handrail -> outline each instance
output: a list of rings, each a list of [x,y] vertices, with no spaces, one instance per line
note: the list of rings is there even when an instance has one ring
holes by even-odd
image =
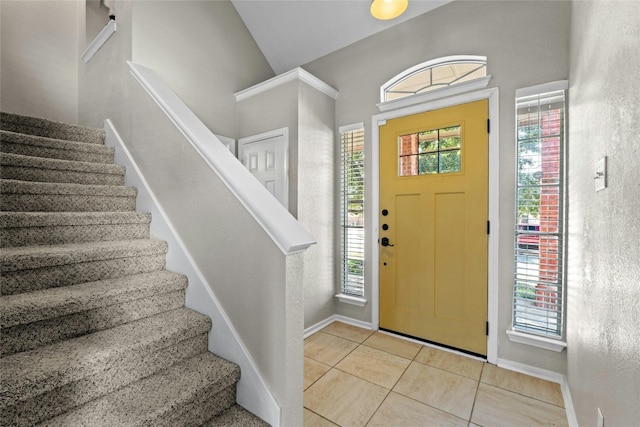
[[[291,214],[253,176],[223,145],[219,140],[195,115],[169,87],[149,68],[127,61],[131,73],[206,162],[282,251],[286,255],[304,251],[317,242]]]

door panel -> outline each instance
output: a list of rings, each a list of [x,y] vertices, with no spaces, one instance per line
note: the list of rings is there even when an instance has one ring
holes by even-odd
[[[248,170],[264,185],[267,190],[277,198],[284,207],[288,209],[288,139],[286,134],[280,130],[241,139],[239,141],[239,158]]]
[[[488,258],[486,223],[488,216],[488,100],[475,102],[391,120],[380,128],[380,207],[388,212],[380,217],[380,224],[387,224],[388,230],[380,230],[380,238],[387,237],[389,246],[380,246],[380,327],[412,336],[479,354],[486,355],[487,262]]]

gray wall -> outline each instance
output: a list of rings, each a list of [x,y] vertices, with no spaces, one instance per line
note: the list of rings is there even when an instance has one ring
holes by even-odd
[[[81,67],[81,115],[83,123],[101,127],[104,118],[110,118],[119,132],[145,178],[205,279],[211,287],[277,400],[284,407],[283,418],[302,416],[301,392],[296,396],[289,389],[292,379],[302,379],[302,334],[303,322],[302,289],[290,282],[291,276],[302,275],[301,263],[284,257],[282,253],[170,122],[129,73],[126,60],[131,59],[135,30],[135,15],[147,13],[146,2],[117,2],[118,30],[89,63]],[[258,83],[270,68],[256,69],[251,84]],[[244,52],[243,36],[228,38],[236,43],[234,49]],[[189,19],[174,22],[185,32],[192,30]],[[213,88],[202,91],[202,97],[216,96]],[[216,41],[200,40],[203,46],[216,45]],[[184,79],[197,86],[198,82],[185,75]],[[299,408],[286,406],[299,400]],[[243,27],[234,27],[239,34],[247,30]],[[229,13],[236,11],[227,3]],[[218,332],[213,324],[212,335]],[[230,83],[223,81],[216,84],[225,85]],[[192,12],[200,13],[197,7]],[[288,300],[296,303],[287,305]]]
[[[523,1],[513,2],[456,1],[303,66],[307,70],[340,91],[337,101],[337,126],[365,121],[365,143],[370,144],[371,116],[378,113],[379,87],[399,72],[424,61],[444,56],[461,54],[484,55],[488,56],[488,73],[493,76],[490,85],[500,88],[500,231],[499,254],[500,263],[499,280],[499,357],[562,373],[566,371],[566,355],[538,349],[510,342],[505,333],[511,323],[515,215],[514,208],[514,96],[517,88],[568,78],[570,2]],[[371,322],[370,303],[365,309],[340,303],[336,313]],[[371,298],[371,270],[378,267],[369,264],[366,273],[365,297]],[[366,206],[369,214],[365,221],[371,225],[371,198]],[[369,240],[366,251],[368,260],[373,250]],[[365,184],[371,186],[370,173]]]
[[[640,64],[640,13],[636,2],[603,1],[591,2],[575,1],[572,6],[571,63],[569,102],[569,252],[568,377],[579,426],[596,425],[597,407],[601,408],[607,426],[637,426],[640,419],[640,279],[640,173],[637,168],[640,151],[640,86],[638,79]],[[604,156],[608,159],[608,188],[599,192],[594,192],[594,163]]]
[[[109,9],[99,0],[86,0],[85,5],[85,40],[87,45],[93,41],[109,22]],[[83,50],[87,46],[82,46]]]
[[[308,328],[326,319],[335,313],[334,296],[336,292],[335,259],[335,183],[336,145],[334,136],[335,128],[335,100],[304,83],[300,83],[298,107],[299,111],[298,164],[298,219],[316,239],[318,243],[310,248],[305,255],[304,288],[304,327]]]
[[[79,29],[80,14],[85,10],[82,2],[71,0],[54,2],[48,1],[0,1],[0,107],[3,111],[74,123],[78,122],[78,67],[79,57],[83,50],[79,48],[84,42],[84,32]]]
[[[238,102],[238,138],[250,137],[262,133],[286,127],[289,131],[289,188],[288,197],[289,211],[296,219],[298,215],[298,91],[299,81],[290,81],[272,89]]]
[[[146,66],[154,70],[181,98],[214,133],[233,137],[237,137],[236,105],[234,93],[274,76],[273,72],[232,5],[229,1],[143,1],[136,3],[133,19],[133,62]]]
[[[335,117],[335,100],[297,79],[240,101],[238,106],[241,138],[285,127],[289,128],[289,210],[318,242],[304,253],[305,268],[302,283],[304,287],[304,327],[307,328],[332,316],[336,312],[333,297],[336,292],[335,281],[335,227],[334,216],[335,194],[335,145],[334,141]]]

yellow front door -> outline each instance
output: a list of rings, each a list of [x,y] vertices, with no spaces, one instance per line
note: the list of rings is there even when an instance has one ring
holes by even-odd
[[[486,356],[488,238],[487,233],[488,207],[488,100],[484,100],[390,120],[380,129],[380,328]]]

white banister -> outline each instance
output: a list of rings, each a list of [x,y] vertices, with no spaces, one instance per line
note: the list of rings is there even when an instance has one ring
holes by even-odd
[[[213,170],[277,245],[285,255],[303,251],[317,242],[304,228],[253,176],[224,146],[220,141],[195,115],[169,87],[149,68],[127,61],[131,73]]]

